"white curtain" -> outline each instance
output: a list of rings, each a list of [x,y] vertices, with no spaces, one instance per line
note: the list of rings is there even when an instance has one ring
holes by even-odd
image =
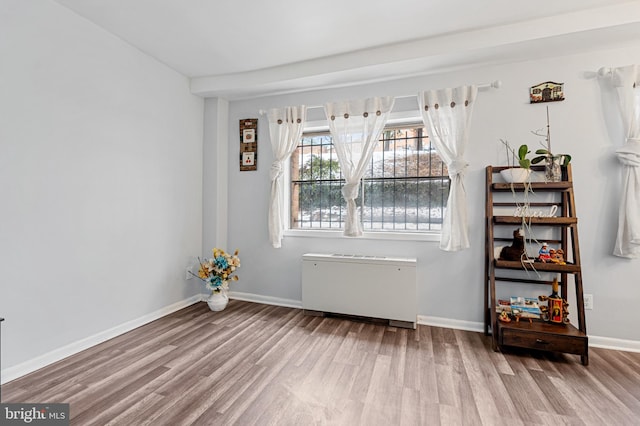
[[[436,90],[427,91],[418,93],[418,101],[427,132],[438,153],[446,164],[451,181],[450,191],[442,226],[440,248],[447,251],[456,251],[465,249],[469,247],[466,193],[464,185],[464,172],[468,165],[464,157],[466,147],[473,108],[477,93],[477,87],[472,85]]]
[[[363,231],[355,200],[358,196],[360,181],[373,154],[374,150],[394,103],[394,97],[377,97],[360,100],[330,103],[325,104],[325,111],[329,124],[334,145],[342,173],[345,179],[346,183],[342,189],[343,196],[347,203],[347,215],[345,219],[345,226],[344,235],[354,237],[361,236]]]
[[[306,117],[306,107],[301,105],[296,107],[276,108],[268,110],[269,132],[274,160],[271,167],[270,174],[271,185],[270,204],[268,215],[268,223],[270,240],[274,248],[280,248],[283,235],[285,219],[284,214],[284,181],[283,177],[284,165],[296,148],[301,138]]]
[[[640,65],[632,65],[612,70],[613,83],[617,88],[620,101],[620,106],[626,141],[622,147],[616,151],[618,158],[622,165],[622,188],[617,237],[613,254],[617,256],[628,258],[640,258]]]

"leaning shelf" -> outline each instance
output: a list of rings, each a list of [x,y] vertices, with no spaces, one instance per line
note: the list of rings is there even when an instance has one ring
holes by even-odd
[[[501,166],[487,166],[486,173],[485,274],[485,334],[491,334],[494,351],[509,346],[579,355],[583,365],[588,365],[588,339],[586,328],[583,295],[582,272],[578,237],[578,221],[575,211],[575,205],[571,167],[566,168],[563,180],[559,182],[535,182],[527,184],[506,183],[494,178],[500,171],[509,168]],[[505,242],[506,238],[496,236],[496,229],[509,229],[523,223],[523,218],[517,215],[505,215],[501,210],[520,205],[527,190],[537,194],[557,194],[554,202],[531,203],[532,206],[545,207],[556,205],[558,214],[548,217],[526,217],[524,220],[529,227],[555,230],[561,234],[560,239],[554,240],[567,255],[566,264],[534,262],[530,260],[520,261],[502,260],[495,257],[496,244]],[[538,273],[559,274],[562,298],[567,299],[569,288],[571,284],[575,292],[577,316],[577,324],[554,324],[535,319],[530,321],[525,319],[502,322],[498,320],[497,309],[496,283],[505,286],[524,284],[538,284],[550,287],[551,281],[541,278]],[[510,202],[494,202],[494,194],[511,192],[514,199]],[[512,272],[507,276],[498,276],[495,272],[499,270],[508,270]],[[515,271],[523,272],[520,277],[514,277]]]

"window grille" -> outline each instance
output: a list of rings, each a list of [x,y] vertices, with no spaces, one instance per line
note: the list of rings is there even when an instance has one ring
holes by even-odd
[[[363,179],[357,203],[360,208],[361,220],[365,231],[419,232],[440,230],[448,196],[450,183],[447,168],[436,152],[422,126],[405,126],[385,127]],[[291,157],[290,229],[343,229],[346,212],[346,204],[340,190],[345,183],[333,145],[331,135],[327,132],[304,134],[299,145]]]

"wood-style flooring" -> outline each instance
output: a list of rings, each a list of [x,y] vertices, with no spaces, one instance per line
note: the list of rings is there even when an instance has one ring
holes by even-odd
[[[640,425],[640,354],[591,348],[589,367],[581,366],[578,356],[524,352],[492,352],[490,338],[479,333],[425,326],[410,330],[342,318],[304,316],[301,310],[232,300],[223,312],[213,313],[205,303],[198,303],[2,386],[3,402],[70,402],[71,425],[480,425]]]

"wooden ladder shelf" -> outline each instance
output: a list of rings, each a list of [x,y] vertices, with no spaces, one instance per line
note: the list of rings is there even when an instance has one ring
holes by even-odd
[[[536,182],[529,184],[533,194],[546,200],[542,202],[530,202],[531,209],[557,206],[557,213],[551,217],[525,217],[527,227],[553,236],[558,235],[557,239],[544,239],[564,250],[566,264],[512,261],[495,258],[496,247],[510,244],[509,233],[524,223],[522,218],[504,211],[522,205],[527,191],[527,185],[506,183],[496,178],[505,167],[486,166],[486,218],[485,241],[485,335],[492,334],[492,346],[496,351],[505,346],[509,346],[579,355],[583,365],[588,365],[588,338],[586,330],[583,290],[578,233],[578,220],[576,215],[571,166],[569,165],[561,182]],[[577,315],[577,324],[554,324],[537,319],[506,322],[499,321],[496,287],[496,283],[505,286],[538,284],[544,286],[543,294],[549,294],[553,275],[558,276],[562,298],[568,300],[569,286],[573,285]],[[499,193],[508,193],[497,203],[493,198],[500,198]],[[510,271],[502,276],[497,276],[496,272],[501,270]],[[511,196],[511,201],[504,201]]]

